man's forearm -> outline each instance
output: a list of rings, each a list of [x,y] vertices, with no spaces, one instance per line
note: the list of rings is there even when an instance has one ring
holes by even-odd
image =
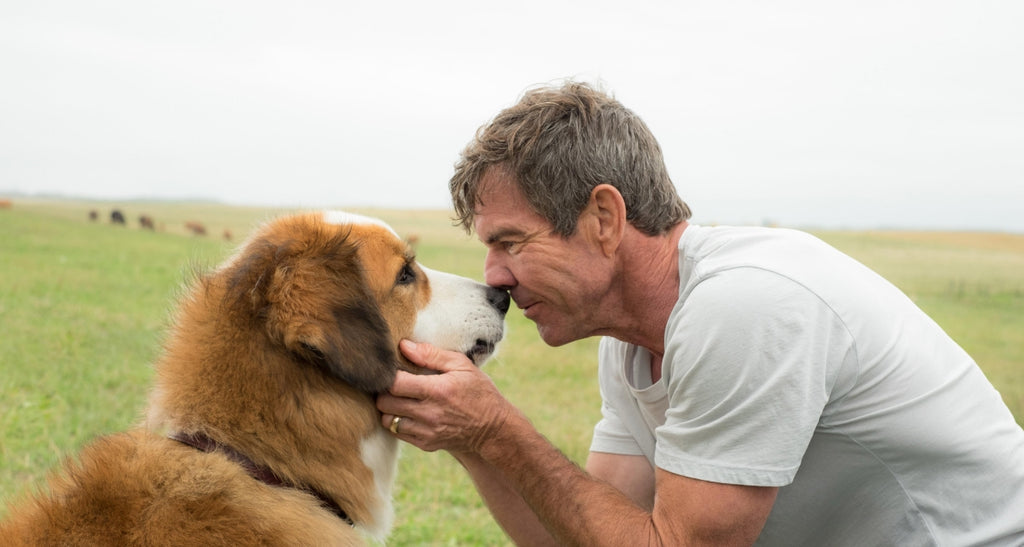
[[[551,536],[530,507],[516,491],[512,489],[506,477],[498,470],[475,454],[467,453],[451,454],[461,463],[473,480],[477,489],[497,522],[517,545],[542,546],[557,546],[558,542]]]
[[[650,513],[636,505],[621,492],[605,482],[595,479],[571,461],[549,442],[520,414],[507,422],[497,437],[484,444],[480,454],[460,457],[493,511],[502,511],[506,516],[494,515],[518,545],[643,545],[655,537]],[[509,523],[509,518],[522,520]],[[546,535],[540,535],[537,530],[544,530]]]

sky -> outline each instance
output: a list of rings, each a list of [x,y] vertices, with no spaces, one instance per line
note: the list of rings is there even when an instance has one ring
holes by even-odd
[[[1024,233],[1024,31],[1024,3],[1017,0],[707,1],[624,1],[418,2],[147,0],[34,0],[0,5],[0,194],[55,194],[102,199],[199,199],[274,207],[324,207],[449,208],[447,184],[460,153],[478,128],[532,87],[571,78],[599,85],[644,119],[662,145],[671,178],[699,224],[774,224],[798,227],[996,230]]]

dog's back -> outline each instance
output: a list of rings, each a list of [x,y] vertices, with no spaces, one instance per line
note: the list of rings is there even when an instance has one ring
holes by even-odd
[[[0,524],[0,546],[146,545],[362,545],[362,535],[330,513],[319,509],[319,501],[300,490],[276,488],[256,482],[241,468],[222,454],[203,452],[146,431],[138,430],[97,439],[83,450],[76,461],[67,463],[61,473],[50,480],[50,492],[12,509],[9,519]]]

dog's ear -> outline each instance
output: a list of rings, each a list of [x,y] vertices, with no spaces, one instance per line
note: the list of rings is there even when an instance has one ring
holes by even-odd
[[[397,352],[388,327],[375,302],[371,300],[357,297],[334,309],[330,315],[321,317],[307,316],[301,318],[295,317],[283,323],[283,341],[287,349],[305,361],[320,367],[329,374],[344,381],[365,392],[378,393],[385,391],[393,383],[398,367]]]
[[[272,345],[277,345],[302,362],[313,365],[365,392],[379,393],[391,386],[398,368],[397,341],[392,340],[389,327],[367,286],[358,260],[356,247],[346,235],[317,230],[282,241],[259,240],[251,242],[242,253],[230,282],[230,305],[258,329],[261,325]]]

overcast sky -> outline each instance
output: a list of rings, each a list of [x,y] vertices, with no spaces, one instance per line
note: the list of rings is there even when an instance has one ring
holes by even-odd
[[[1024,6],[1020,0],[704,1],[349,2],[344,0],[287,2],[183,0],[173,2],[36,0],[0,3],[0,193],[59,193],[98,198],[207,198],[238,204],[328,207],[450,207],[446,184],[458,155],[476,129],[534,85],[570,77],[599,83],[647,121],[662,145],[671,176],[700,223],[777,223],[791,226],[985,229],[1024,232]]]

